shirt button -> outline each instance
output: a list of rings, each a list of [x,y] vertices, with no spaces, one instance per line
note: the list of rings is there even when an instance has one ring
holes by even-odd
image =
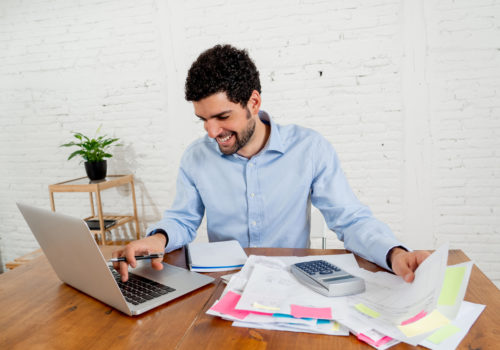
[[[252,226],[256,226],[256,221],[253,221],[251,222]]]
[[[253,164],[251,163],[248,164],[249,167],[253,167]]]
[[[253,198],[255,195],[256,194],[252,193],[249,195]]]

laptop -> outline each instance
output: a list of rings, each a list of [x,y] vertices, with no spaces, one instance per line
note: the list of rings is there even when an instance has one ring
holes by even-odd
[[[105,260],[93,236],[84,220],[19,203],[17,205],[47,258],[60,280],[78,290],[128,315],[138,315],[177,298],[212,282],[214,278],[164,263],[164,268],[160,271],[152,269],[149,261],[138,261],[136,269],[130,269],[131,275],[126,283],[121,282],[119,274]],[[137,283],[142,286],[136,288]]]

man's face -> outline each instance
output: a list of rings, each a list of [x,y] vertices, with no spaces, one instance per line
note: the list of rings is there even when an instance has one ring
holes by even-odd
[[[230,155],[237,152],[244,147],[251,141],[255,131],[256,122],[247,106],[244,108],[239,104],[229,101],[225,92],[220,92],[207,97],[199,101],[193,102],[195,113],[204,123],[204,127],[207,132],[209,137],[214,138],[218,144],[220,149],[223,154]]]

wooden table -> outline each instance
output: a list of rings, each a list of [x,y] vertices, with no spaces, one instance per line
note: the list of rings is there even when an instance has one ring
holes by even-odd
[[[310,349],[371,349],[351,335],[346,337],[232,327],[230,322],[204,313],[220,295],[225,286],[219,278],[211,284],[138,317],[129,317],[96,300],[81,293],[59,281],[46,259],[42,256],[0,276],[0,349],[162,349]],[[488,305],[460,345],[459,349],[495,349],[500,343],[500,290],[474,265],[465,299],[469,301]],[[284,256],[289,255],[303,256],[308,255],[339,254],[347,252],[342,250],[289,249],[280,248],[248,248],[247,254]],[[166,262],[179,266],[185,266],[183,250],[177,250],[166,256]],[[449,265],[469,260],[462,251],[452,250],[449,255]],[[380,268],[358,257],[359,266],[375,271]],[[101,249],[107,259],[115,247],[106,246]],[[399,344],[393,349],[408,349],[415,348],[405,344]],[[210,273],[215,278],[225,273]]]
[[[140,239],[140,231],[137,212],[133,174],[128,175],[108,175],[105,180],[91,181],[88,177],[84,177],[55,184],[49,186],[49,190],[51,206],[52,211],[55,211],[54,192],[88,192],[90,199],[91,215],[83,220],[99,220],[99,229],[95,230],[91,230],[94,234],[100,236],[100,242],[105,245],[111,242],[106,242],[106,232],[132,221],[134,220],[137,238]],[[131,191],[133,211],[133,215],[103,215],[101,196],[101,191],[107,189],[128,184],[131,186]],[[111,226],[106,228],[104,225],[104,220],[113,220],[116,222]],[[93,194],[95,195],[96,199],[97,217],[95,213]]]

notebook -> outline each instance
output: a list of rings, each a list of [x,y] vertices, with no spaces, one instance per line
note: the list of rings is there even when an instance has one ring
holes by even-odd
[[[225,241],[206,243],[191,243],[187,245],[186,254],[186,260],[192,272],[193,271],[205,272],[233,270],[242,268],[248,257],[237,240],[228,240],[230,241]]]
[[[125,296],[120,289],[123,285],[119,276],[104,258],[87,225],[83,220],[51,211],[17,203],[17,205],[47,258],[60,280],[78,290],[128,315],[138,315],[179,297],[212,282],[214,278],[164,263],[164,268],[160,271],[152,269],[149,261],[138,261],[137,267],[130,271],[134,274],[133,281],[127,281],[128,287],[122,290],[135,288],[129,288],[133,283],[145,284],[149,286],[147,292],[134,299],[125,290]]]

